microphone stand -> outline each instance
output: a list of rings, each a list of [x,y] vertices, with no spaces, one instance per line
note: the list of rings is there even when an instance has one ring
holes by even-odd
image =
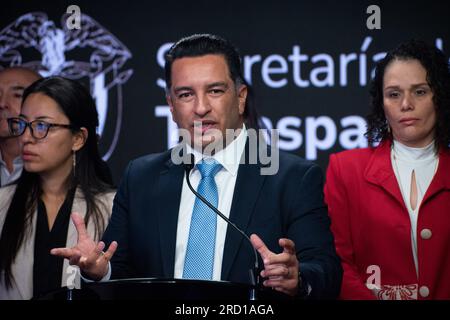
[[[249,269],[249,273],[252,284],[249,294],[249,300],[253,301],[257,300],[257,286],[259,283],[258,278],[259,280],[258,274],[259,268],[258,255],[256,250],[251,243],[250,238],[238,227],[232,222],[215,207],[206,199],[195,190],[192,186],[190,182],[189,173],[194,165],[194,156],[195,155],[191,154],[191,162],[188,164],[184,164],[186,176],[186,180],[189,188],[194,194],[196,196],[205,204],[218,215],[230,225],[237,231],[246,239],[247,239],[254,253],[255,261],[253,269]]]

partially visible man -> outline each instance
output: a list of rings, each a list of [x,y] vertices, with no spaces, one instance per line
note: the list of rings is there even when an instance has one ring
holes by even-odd
[[[24,89],[32,83],[40,78],[40,75],[32,70],[22,67],[11,67],[0,71],[0,187],[12,184],[19,178],[22,171],[23,165],[20,154],[19,141],[17,137],[10,136],[7,119],[11,117],[17,117],[20,113],[22,96]]]

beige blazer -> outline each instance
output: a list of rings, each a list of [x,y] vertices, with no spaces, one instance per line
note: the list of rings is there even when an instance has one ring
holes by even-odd
[[[14,276],[11,289],[7,289],[5,285],[0,282],[0,300],[7,299],[12,299],[16,300],[23,299],[31,299],[33,294],[33,277],[34,247],[37,212],[37,209],[33,214],[31,231],[18,251],[16,258],[12,266],[12,273]],[[63,265],[61,287],[74,287],[79,288],[80,284],[80,273],[78,267],[74,266],[70,266],[66,258]],[[0,189],[0,231],[2,230],[7,212],[17,185],[11,185]],[[98,196],[99,207],[107,225],[112,211],[113,199],[116,192],[110,192]],[[84,217],[86,213],[86,204],[84,198],[80,189],[77,189],[73,201],[72,212],[76,212]],[[77,241],[77,232],[71,219],[70,221],[68,231],[66,246],[73,247]],[[95,233],[95,226],[91,219],[87,227],[88,233],[93,237]]]

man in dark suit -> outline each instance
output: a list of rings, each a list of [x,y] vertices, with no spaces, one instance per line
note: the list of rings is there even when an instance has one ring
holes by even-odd
[[[174,120],[182,132],[183,154],[194,154],[194,169],[188,172],[193,187],[247,234],[251,234],[251,243],[259,253],[264,267],[260,275],[265,279],[263,285],[293,296],[308,296],[318,298],[335,298],[339,292],[342,274],[340,263],[335,251],[333,238],[329,228],[330,223],[322,193],[323,177],[319,167],[294,155],[275,152],[276,170],[269,175],[263,174],[265,165],[260,161],[250,161],[264,146],[253,147],[251,131],[259,127],[254,107],[248,104],[249,88],[242,77],[240,59],[236,49],[227,41],[214,35],[194,35],[182,39],[171,48],[166,57],[167,100]],[[79,243],[75,248],[53,249],[52,253],[66,257],[81,268],[85,275],[96,280],[115,278],[148,277],[208,279],[250,283],[248,270],[255,264],[252,249],[247,241],[200,201],[188,188],[183,164],[177,158],[177,152],[171,150],[158,154],[146,156],[129,162],[114,202],[113,214],[102,241],[97,244],[87,237],[83,222],[75,213],[73,219],[79,231]],[[225,139],[228,133],[231,128],[233,139]],[[104,253],[105,243],[110,246]]]

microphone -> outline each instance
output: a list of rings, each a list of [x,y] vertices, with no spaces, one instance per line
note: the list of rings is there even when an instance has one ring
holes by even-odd
[[[250,291],[250,300],[257,300],[256,293],[256,287],[259,283],[259,278],[258,274],[259,268],[258,254],[256,250],[253,246],[248,235],[237,226],[231,221],[214,206],[206,199],[195,190],[192,186],[190,182],[189,174],[194,166],[195,158],[193,154],[188,155],[188,162],[185,161],[183,164],[185,170],[186,176],[186,180],[189,188],[194,194],[198,198],[211,209],[219,216],[230,225],[244,237],[248,241],[250,245],[253,250],[255,260],[253,269],[249,270],[251,282],[252,282],[252,288]]]

